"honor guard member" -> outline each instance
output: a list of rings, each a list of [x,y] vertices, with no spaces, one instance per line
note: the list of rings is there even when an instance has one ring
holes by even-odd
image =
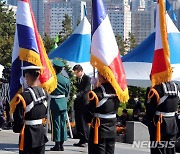
[[[11,104],[11,112],[13,112],[14,123],[13,127],[13,131],[16,133],[20,133],[19,142],[19,153],[22,154],[44,154],[45,152],[45,144],[48,140],[46,136],[46,131],[44,126],[43,125],[44,118],[46,117],[47,109],[47,103],[49,100],[48,94],[45,91],[45,90],[38,86],[39,82],[38,78],[40,74],[40,69],[43,67],[33,66],[24,66],[26,67],[22,67],[23,72],[23,76],[25,77],[28,87],[21,93],[16,95],[16,102]]]
[[[151,154],[174,154],[175,152],[175,144],[176,136],[178,132],[178,128],[176,123],[175,112],[176,112],[178,107],[179,93],[179,86],[174,83],[175,82],[169,81],[171,82],[165,82],[150,88],[148,95],[148,101],[146,105],[146,115],[149,132],[150,136],[151,144]]]
[[[88,153],[91,154],[114,154],[115,143],[116,133],[116,115],[119,104],[119,101],[114,89],[112,86],[102,75],[98,74],[98,78],[100,85],[100,86],[89,92],[89,103],[85,107],[84,117],[87,122],[92,124],[91,125],[89,138],[88,147]]]
[[[61,74],[61,72],[64,66],[65,66],[64,63],[57,59],[53,59],[53,66],[55,70],[57,77],[58,84],[57,87],[51,94],[50,108],[51,112],[52,120],[51,118],[52,130],[52,139],[55,143],[55,146],[50,149],[52,151],[64,151],[63,143],[67,140],[67,131],[66,127],[67,111],[67,104],[69,91],[70,87],[70,83],[69,79]]]

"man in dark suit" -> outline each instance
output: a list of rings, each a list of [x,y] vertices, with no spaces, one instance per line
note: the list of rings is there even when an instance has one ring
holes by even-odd
[[[88,124],[84,121],[83,116],[83,112],[85,104],[87,104],[88,98],[88,92],[90,91],[91,83],[90,85],[91,78],[84,73],[81,65],[75,65],[73,68],[73,70],[77,78],[76,77],[77,81],[76,85],[77,89],[77,93],[76,98],[74,102],[75,120],[76,124],[76,128],[78,136],[80,140],[79,142],[74,144],[74,146],[77,146],[84,147],[88,140],[89,129]]]

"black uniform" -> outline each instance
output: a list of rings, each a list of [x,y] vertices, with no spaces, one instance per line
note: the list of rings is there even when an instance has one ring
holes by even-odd
[[[75,118],[77,132],[80,139],[80,143],[86,143],[88,141],[89,129],[88,125],[84,120],[83,116],[83,112],[85,104],[87,104],[88,100],[88,92],[90,91],[91,83],[90,85],[91,78],[85,74],[84,74],[80,80],[77,77],[77,85],[76,83],[77,91],[77,97],[74,102]]]
[[[156,126],[159,119],[159,115],[162,114],[161,133],[161,141],[158,146],[154,147],[151,147],[151,154],[173,154],[175,153],[175,149],[173,144],[176,138],[176,136],[178,132],[178,128],[176,123],[175,114],[176,110],[177,112],[179,96],[178,98],[179,88],[175,83],[171,82],[167,82],[153,87],[155,90],[150,89],[149,96],[150,98],[146,105],[146,114],[148,129],[149,127],[150,139],[152,141],[156,141]],[[164,141],[168,141],[168,142],[165,143]],[[159,96],[160,102],[158,99]],[[170,143],[167,145],[165,144]],[[169,142],[169,141],[171,141],[173,142]]]
[[[119,104],[119,102],[118,98],[115,94],[115,92],[113,88],[110,83],[104,83],[99,87],[93,90],[93,92],[97,95],[99,104],[100,105],[96,106],[96,101],[95,97],[91,96],[91,92],[89,93],[89,97],[92,98],[89,103],[89,104],[86,105],[84,115],[85,120],[90,123],[93,118],[93,124],[95,120],[98,116],[100,119],[100,125],[98,129],[98,144],[94,144],[94,129],[92,125],[91,126],[89,138],[88,149],[88,153],[91,154],[113,154],[114,152],[116,133],[116,115]]]
[[[44,127],[42,123],[42,119],[46,117],[47,109],[48,94],[41,88],[39,87],[29,87],[17,97],[17,101],[16,102],[18,103],[16,107],[13,115],[14,121],[13,131],[16,133],[20,133],[19,143],[21,147],[21,142],[23,137],[21,132],[23,128],[23,124],[25,126],[24,131],[24,151],[20,150],[20,153],[27,154],[44,154],[45,152],[45,144],[48,140],[46,136],[46,132]],[[23,102],[24,101],[25,101],[26,107],[24,107]],[[25,112],[25,118],[24,115],[24,110]]]

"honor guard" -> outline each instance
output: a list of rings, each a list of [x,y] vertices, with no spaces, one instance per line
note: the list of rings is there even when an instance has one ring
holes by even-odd
[[[25,77],[28,87],[21,93],[16,95],[16,102],[11,104],[11,112],[13,112],[14,123],[13,127],[13,131],[16,133],[20,133],[19,142],[19,153],[22,154],[27,154],[31,153],[38,154],[44,154],[45,152],[45,144],[48,140],[46,136],[45,126],[44,128],[43,123],[43,122],[46,117],[47,109],[47,103],[49,100],[48,93],[47,95],[46,91],[38,86],[39,82],[38,78],[40,74],[40,71],[41,67],[35,66],[25,66],[27,67],[22,67],[23,72],[23,76]]]
[[[179,93],[179,86],[173,82],[171,81],[169,82],[165,82],[155,86],[149,89],[148,98],[148,100],[146,104],[146,115],[149,131],[151,143],[151,154],[174,154],[175,152],[175,144],[176,136],[178,132],[178,128],[176,123],[175,112],[176,112],[178,107]]]
[[[91,125],[89,138],[88,147],[88,153],[91,154],[113,154],[114,152],[115,145],[116,131],[116,115],[119,104],[119,101],[114,89],[110,83],[102,76],[98,73],[98,79],[100,83],[100,86],[89,92],[89,102],[90,103],[85,106],[84,117],[87,122],[92,124]]]
[[[61,74],[61,72],[64,66],[65,66],[64,63],[57,59],[53,59],[53,66],[55,70],[57,76],[57,80],[58,82],[57,87],[51,94],[50,108],[52,119],[51,117],[52,131],[52,140],[55,142],[55,146],[50,149],[52,151],[64,151],[63,143],[67,140],[67,131],[66,127],[67,111],[67,106],[68,96],[70,88],[70,82],[68,78]]]

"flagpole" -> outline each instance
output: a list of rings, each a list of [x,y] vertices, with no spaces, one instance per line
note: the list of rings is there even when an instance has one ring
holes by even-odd
[[[22,93],[24,90],[24,82],[23,77],[24,79],[23,74],[23,69],[21,69],[21,74],[22,82],[21,80],[22,84],[21,82],[22,86]],[[23,67],[23,60],[21,60],[21,67]]]

